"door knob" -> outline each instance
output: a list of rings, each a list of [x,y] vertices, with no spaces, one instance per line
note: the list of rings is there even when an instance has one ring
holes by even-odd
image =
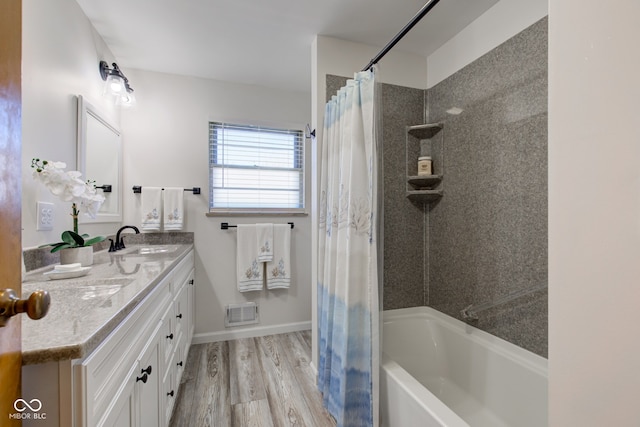
[[[40,319],[47,314],[50,304],[51,299],[49,293],[43,290],[36,290],[27,299],[21,300],[13,289],[2,289],[0,292],[0,326],[5,326],[10,317],[20,313],[26,313],[30,318],[35,320]]]

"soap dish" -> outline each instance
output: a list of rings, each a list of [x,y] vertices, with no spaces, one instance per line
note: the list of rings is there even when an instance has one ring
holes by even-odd
[[[81,277],[87,275],[91,268],[92,267],[82,267],[75,270],[65,271],[59,271],[53,270],[42,274],[50,280],[65,279]]]
[[[54,271],[59,272],[63,272],[74,271],[79,269],[82,267],[81,263],[73,263],[71,264],[67,264],[55,265],[54,267]]]

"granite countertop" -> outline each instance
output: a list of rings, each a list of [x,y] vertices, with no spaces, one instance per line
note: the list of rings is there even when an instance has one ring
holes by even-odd
[[[105,250],[94,253],[94,263],[86,276],[70,279],[50,280],[42,274],[53,270],[53,266],[44,267],[27,274],[22,285],[22,293],[25,298],[32,292],[39,289],[49,291],[51,298],[51,305],[47,316],[39,320],[33,320],[22,314],[22,343],[23,365],[83,358],[96,348],[116,327],[188,253],[193,248],[193,244],[183,244],[152,245],[146,244],[131,245],[121,251],[110,253]]]

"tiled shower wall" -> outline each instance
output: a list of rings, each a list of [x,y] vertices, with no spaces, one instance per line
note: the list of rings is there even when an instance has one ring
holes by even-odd
[[[546,17],[427,91],[384,84],[382,90],[384,201],[384,273],[383,306],[384,310],[427,305],[459,319],[461,310],[470,305],[488,305],[521,294],[518,298],[478,312],[477,327],[543,356],[547,356],[547,156],[547,21]],[[435,168],[443,172],[443,197],[437,202],[425,205],[412,204],[406,197],[405,127],[425,123],[443,122],[443,130],[435,137],[442,138],[444,161]],[[327,76],[327,98],[347,82],[345,77]],[[446,113],[453,106],[464,110],[459,116]]]
[[[428,209],[428,240],[429,256],[428,271],[429,305],[456,318],[467,305],[498,302],[516,293],[540,289],[511,301],[479,313],[478,327],[546,357],[547,351],[547,225],[547,19],[544,18],[427,91],[429,122],[443,122],[444,152],[443,198]],[[445,113],[452,107],[462,108],[464,112],[457,116]]]

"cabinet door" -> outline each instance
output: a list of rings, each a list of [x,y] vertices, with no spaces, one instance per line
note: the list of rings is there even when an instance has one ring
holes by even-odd
[[[178,338],[189,333],[189,296],[188,289],[190,286],[187,281],[179,290],[174,302],[175,318],[175,324],[174,331]]]
[[[176,322],[174,305],[172,301],[162,318],[162,328],[160,340],[161,340],[162,369],[163,375],[169,368],[169,363],[174,351],[177,338],[175,331],[175,320]]]
[[[160,398],[160,384],[161,366],[160,340],[161,324],[159,323],[148,342],[139,360],[136,382],[137,394],[136,392],[137,400],[138,426],[147,427],[159,427],[161,418],[159,406]]]
[[[175,385],[175,370],[170,368],[169,368],[165,376],[162,387],[162,406],[164,409],[163,416],[164,416],[163,420],[164,424],[160,427],[168,426],[170,421],[176,397],[177,392],[177,388]],[[172,367],[174,364],[176,359],[174,353],[174,357],[170,361]]]
[[[138,371],[138,364],[136,363],[131,368],[125,381],[117,391],[112,404],[101,419],[96,425],[100,427],[136,427],[136,403],[135,399],[136,383],[136,378]]]

